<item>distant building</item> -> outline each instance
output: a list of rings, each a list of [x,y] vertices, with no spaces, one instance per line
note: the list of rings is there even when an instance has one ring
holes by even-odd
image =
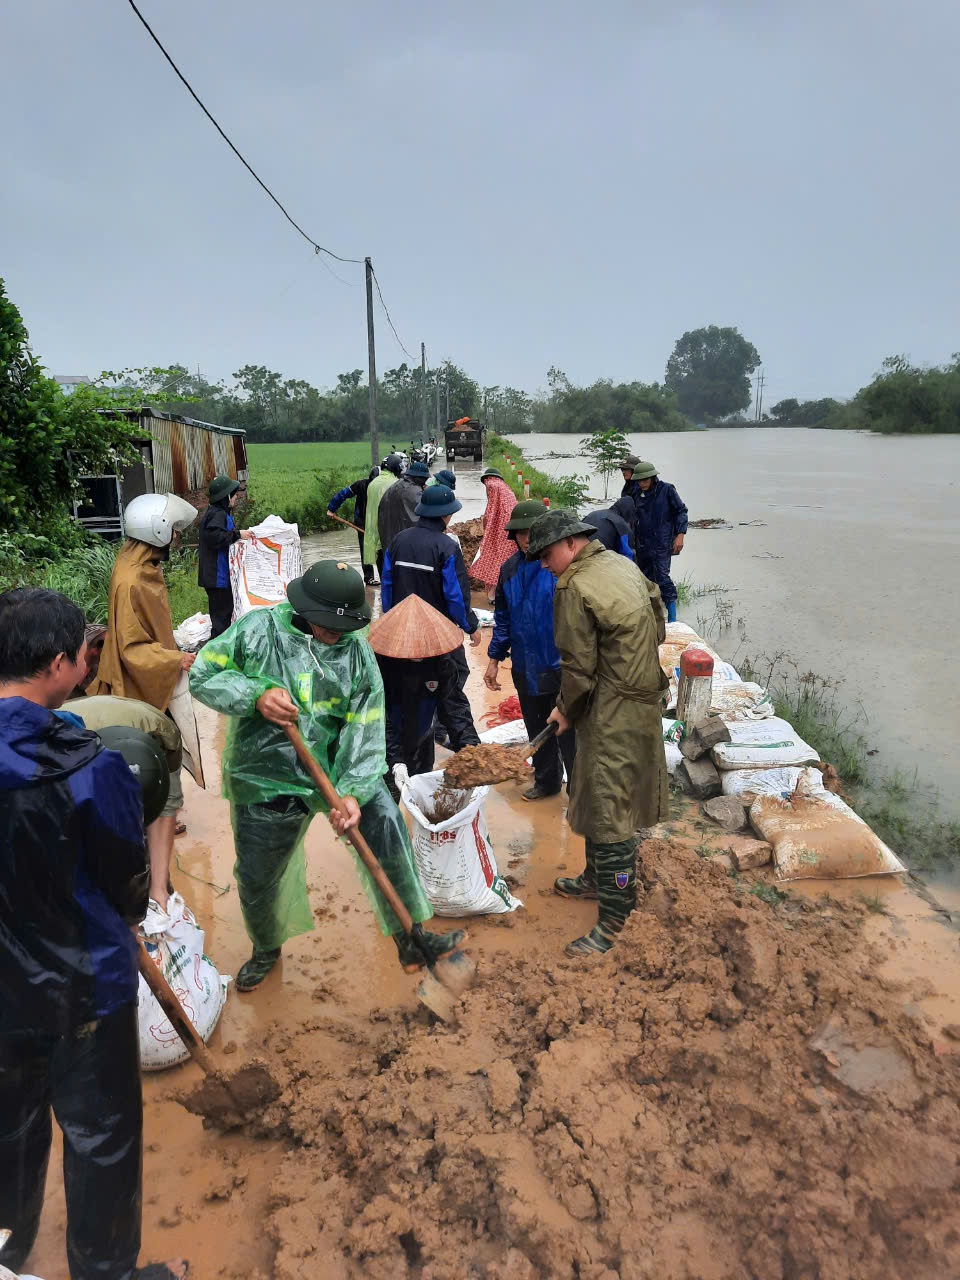
[[[87,385],[91,384],[92,380],[86,376],[80,375],[75,376],[71,375],[53,375],[53,379],[65,395],[71,395],[78,385]]]

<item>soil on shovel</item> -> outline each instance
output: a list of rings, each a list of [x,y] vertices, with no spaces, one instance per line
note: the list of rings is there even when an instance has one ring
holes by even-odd
[[[206,1077],[192,1090],[183,1092],[177,1096],[187,1110],[203,1118],[205,1126],[227,1131],[250,1124],[259,1125],[261,1113],[281,1095],[281,1084],[265,1061],[257,1061],[248,1063],[229,1073],[221,1071]]]
[[[447,787],[468,788],[510,780],[525,781],[531,774],[522,751],[499,744],[483,744],[465,747],[443,766]]]

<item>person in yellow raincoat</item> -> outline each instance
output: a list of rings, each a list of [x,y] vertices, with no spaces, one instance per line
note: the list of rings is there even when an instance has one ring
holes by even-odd
[[[365,520],[365,533],[362,557],[364,564],[376,564],[378,575],[382,572],[384,549],[381,545],[379,536],[378,517],[380,502],[386,489],[393,485],[402,473],[402,459],[394,452],[383,461],[379,475],[370,482],[367,491],[367,500]]]
[[[252,991],[277,963],[285,940],[315,928],[307,891],[304,839],[313,816],[325,811],[338,834],[356,826],[372,848],[416,923],[430,918],[432,910],[419,881],[407,828],[384,782],[386,767],[383,685],[372,649],[361,633],[371,619],[362,577],[344,563],[318,562],[287,586],[287,603],[250,612],[202,649],[190,675],[191,692],[198,700],[230,717],[223,761],[223,794],[230,800],[236,851],[235,873],[244,922],[254,950],[237,975],[237,991]],[[361,878],[382,932],[395,938],[402,966],[409,972],[422,966],[423,958],[358,860]],[[345,814],[330,812],[300,764],[283,726],[297,723],[305,743],[344,800]],[[451,952],[466,938],[462,930],[444,934],[424,933],[427,946],[436,959]]]

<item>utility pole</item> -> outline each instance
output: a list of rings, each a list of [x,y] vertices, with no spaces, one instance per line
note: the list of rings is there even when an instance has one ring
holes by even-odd
[[[440,406],[440,372],[438,368],[435,377],[436,403],[436,423],[438,440],[442,434]]]
[[[446,420],[449,424],[450,418],[449,382],[449,363],[445,367],[445,387],[446,409]]]
[[[372,285],[373,272],[371,259],[368,255],[365,259],[367,332],[368,342],[369,419],[372,466],[376,467],[379,462],[379,454],[376,409],[376,394],[377,386]]]
[[[763,391],[765,382],[765,374],[761,371],[759,375],[759,384],[757,408],[757,422],[760,423],[762,416]]]
[[[427,393],[426,376],[426,366],[425,343],[421,341],[421,388],[422,410],[422,440],[425,442],[428,436],[427,427],[427,404],[426,397]]]

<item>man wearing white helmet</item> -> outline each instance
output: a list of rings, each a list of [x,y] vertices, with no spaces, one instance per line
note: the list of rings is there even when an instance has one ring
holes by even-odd
[[[110,581],[107,632],[95,686],[91,686],[89,693],[139,700],[165,713],[182,673],[191,667],[197,655],[181,652],[175,643],[169,600],[161,566],[181,532],[197,518],[197,509],[174,494],[146,494],[133,499],[124,510],[124,525],[127,538],[116,559]],[[149,843],[151,875],[150,900],[159,921],[166,900],[176,823],[175,812],[157,819]]]

